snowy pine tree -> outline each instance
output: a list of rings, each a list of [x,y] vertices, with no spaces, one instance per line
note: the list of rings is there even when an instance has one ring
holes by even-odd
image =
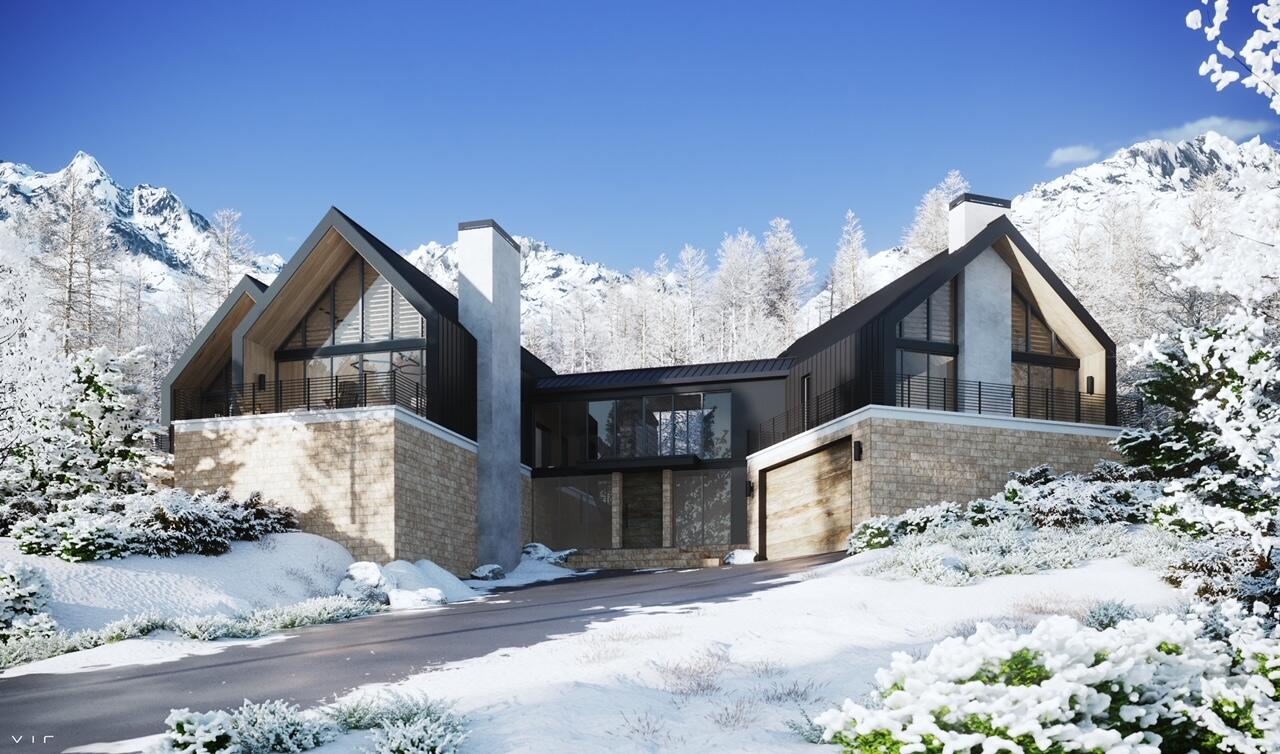
[[[969,184],[957,170],[950,170],[941,183],[926,192],[917,206],[912,224],[903,235],[902,244],[907,249],[912,260],[917,264],[948,248],[948,221],[949,205],[952,199],[970,190]]]
[[[825,319],[833,317],[859,301],[867,295],[864,273],[869,256],[865,243],[865,236],[859,219],[852,210],[847,210],[844,224],[829,278],[829,303]]]
[[[813,282],[813,260],[807,259],[803,248],[795,237],[788,220],[776,217],[770,224],[770,229],[765,235],[761,265],[764,315],[771,320],[777,329],[777,333],[783,340],[775,344],[779,351],[796,336],[796,315],[803,297]]]

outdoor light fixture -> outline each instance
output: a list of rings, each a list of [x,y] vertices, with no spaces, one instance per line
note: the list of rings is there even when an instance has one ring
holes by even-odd
[[[755,485],[754,481],[750,479],[746,481],[746,495],[749,499],[754,496],[755,489]]]
[[[1086,393],[1092,395],[1095,391],[1095,380],[1094,376],[1087,376],[1087,382]]]
[[[855,440],[853,443],[853,461],[861,461],[863,456],[863,445],[861,441]]]

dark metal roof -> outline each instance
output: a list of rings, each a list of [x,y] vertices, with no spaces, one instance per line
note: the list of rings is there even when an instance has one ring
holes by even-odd
[[[946,265],[951,255],[944,250],[908,271],[853,306],[797,339],[779,356],[800,359],[806,358],[834,344],[861,328],[899,300],[926,279],[935,271]]]
[[[832,345],[887,311],[905,297],[914,294],[918,299],[927,295],[963,269],[980,253],[1006,236],[1040,273],[1055,292],[1106,349],[1114,349],[1114,343],[1102,328],[1015,227],[1007,215],[1000,215],[960,249],[940,252],[885,286],[854,306],[798,339],[779,356],[804,359]]]
[[[583,390],[680,384],[703,382],[748,380],[775,377],[785,377],[794,361],[788,358],[767,359],[700,364],[558,375],[546,377],[538,380],[535,385],[536,390]]]

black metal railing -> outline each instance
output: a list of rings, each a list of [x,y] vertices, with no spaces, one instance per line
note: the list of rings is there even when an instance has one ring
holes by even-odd
[[[765,448],[870,404],[1103,425],[1136,426],[1143,418],[1142,404],[1135,398],[1116,396],[1117,414],[1114,422],[1108,420],[1107,395],[1043,388],[920,376],[900,376],[887,381],[875,374],[865,381],[850,381],[817,396],[809,406],[796,406],[764,422],[748,437],[749,453]]]
[[[174,390],[172,414],[174,420],[358,407],[399,405],[422,416],[427,416],[427,395],[422,385],[408,376],[398,372],[284,380],[235,385],[228,391],[209,392],[192,390]]]

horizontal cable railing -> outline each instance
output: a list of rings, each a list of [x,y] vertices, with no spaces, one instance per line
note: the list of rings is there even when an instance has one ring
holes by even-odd
[[[765,448],[870,404],[1103,425],[1108,424],[1106,395],[1054,389],[920,376],[899,376],[889,382],[872,374],[864,384],[851,381],[818,395],[808,406],[796,406],[760,424],[756,431],[749,433],[748,444],[750,452]],[[1121,426],[1137,426],[1143,419],[1142,403],[1133,398],[1117,396],[1117,415],[1115,423]]]
[[[427,411],[427,397],[423,386],[408,376],[398,372],[296,379],[235,385],[228,391],[209,392],[190,390],[174,390],[172,414],[174,420],[358,407],[398,405],[425,417]]]

